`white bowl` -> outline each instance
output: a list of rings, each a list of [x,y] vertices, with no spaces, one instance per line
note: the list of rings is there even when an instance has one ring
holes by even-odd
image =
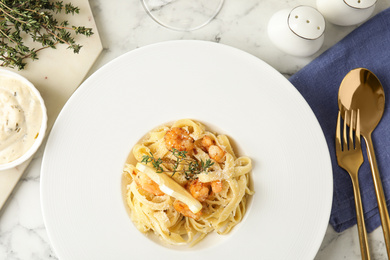
[[[59,259],[83,260],[88,259],[155,259],[164,260],[183,259],[187,260],[234,259],[313,259],[320,246],[329,222],[333,188],[331,161],[325,139],[317,119],[304,99],[285,77],[261,60],[243,51],[221,44],[200,41],[178,40],[145,46],[127,53],[105,65],[83,83],[65,105],[54,125],[45,148],[40,179],[40,189],[42,212],[49,239]],[[242,222],[226,235],[211,234],[193,247],[165,246],[151,234],[146,236],[138,230],[129,217],[123,199],[121,185],[123,166],[133,146],[151,129],[162,124],[186,117],[202,122],[215,131],[228,135],[236,146],[238,154],[248,155],[254,164],[251,180],[255,192]],[[209,102],[205,97],[215,97]],[[290,126],[287,133],[286,125]]]
[[[44,101],[39,92],[32,83],[22,76],[18,74],[4,69],[0,69],[0,77],[9,77],[18,80],[28,87],[32,92],[36,96],[40,103],[42,112],[42,121],[39,132],[38,136],[32,145],[23,155],[16,159],[7,163],[0,164],[0,171],[8,169],[13,168],[21,164],[27,160],[35,153],[42,143],[46,133],[47,125],[47,111],[45,106]]]

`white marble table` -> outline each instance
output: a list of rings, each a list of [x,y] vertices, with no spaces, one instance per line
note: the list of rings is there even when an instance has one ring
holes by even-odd
[[[267,37],[266,30],[267,23],[272,14],[281,9],[304,5],[315,6],[315,0],[286,0],[282,1],[266,0],[226,0],[221,12],[214,21],[202,29],[188,33],[172,31],[159,26],[147,16],[138,0],[118,0],[114,1],[96,0],[90,0],[90,2],[104,47],[103,52],[89,73],[91,74],[108,62],[124,53],[145,45],[163,41],[181,39],[194,39],[218,42],[235,47],[250,53],[265,61],[287,77],[295,73],[321,53],[333,45],[356,27],[339,27],[327,23],[324,45],[317,54],[307,58],[297,58],[282,53],[275,48]],[[43,221],[40,202],[40,170],[43,152],[43,146],[39,151],[6,205],[0,213],[0,259],[57,259],[55,252],[50,244]],[[360,259],[359,243],[356,226],[342,233],[337,233],[329,226],[322,244],[315,260],[340,259]],[[373,259],[387,259],[381,227],[368,235]],[[375,13],[390,6],[390,1],[379,0]],[[77,0],[71,1],[77,4]]]

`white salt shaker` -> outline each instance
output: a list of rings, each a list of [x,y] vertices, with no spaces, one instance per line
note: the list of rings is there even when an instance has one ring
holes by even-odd
[[[337,25],[346,26],[355,25],[363,22],[369,18],[374,11],[377,0],[317,0],[317,6],[318,10],[322,13],[327,20],[332,23]]]
[[[321,13],[314,8],[309,6],[299,6],[292,9],[286,9],[276,12],[271,18],[268,24],[268,35],[270,39],[275,45],[278,48],[284,52],[294,56],[302,56],[300,57],[310,56],[317,52],[321,47],[324,41],[325,20]]]

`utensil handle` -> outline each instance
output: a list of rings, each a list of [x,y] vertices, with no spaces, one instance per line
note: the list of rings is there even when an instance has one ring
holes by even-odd
[[[364,137],[366,142],[367,148],[367,155],[370,163],[375,191],[377,199],[378,205],[382,226],[386,247],[388,257],[390,257],[390,221],[386,203],[386,201],[379,172],[376,159],[375,154],[374,148],[372,143],[371,134]]]
[[[362,204],[358,177],[357,173],[353,175],[351,175],[353,186],[354,195],[357,219],[357,224],[359,236],[360,245],[361,253],[362,260],[371,260],[370,256],[368,242],[366,229]]]

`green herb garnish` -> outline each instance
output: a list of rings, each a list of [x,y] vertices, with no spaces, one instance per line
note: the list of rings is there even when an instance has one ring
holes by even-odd
[[[210,159],[198,161],[192,158],[187,157],[187,151],[180,151],[176,149],[172,149],[172,151],[170,151],[175,158],[175,160],[164,160],[164,161],[160,158],[155,159],[153,155],[150,151],[150,155],[143,155],[141,162],[146,164],[151,163],[154,168],[155,168],[157,173],[168,172],[172,173],[173,177],[177,172],[185,174],[185,178],[188,180],[197,178],[196,175],[205,172],[207,173],[209,169],[214,163]],[[162,163],[171,164],[173,170],[171,171],[164,170],[161,165]],[[178,170],[179,165],[184,165],[183,170]]]
[[[64,21],[60,22],[55,19],[54,15],[58,13],[65,12],[65,14],[79,14],[79,8],[69,3],[63,5],[63,1],[35,0],[0,0],[0,65],[4,67],[18,68],[20,70],[24,69],[26,64],[25,59],[37,60],[37,52],[47,48],[56,48],[56,44],[65,44],[75,53],[79,53],[82,46],[76,43],[74,38],[71,33],[80,34],[87,36],[93,35],[92,29],[81,26],[70,26],[68,21]],[[40,43],[43,47],[36,49],[25,45],[24,38],[31,38],[32,41]]]

